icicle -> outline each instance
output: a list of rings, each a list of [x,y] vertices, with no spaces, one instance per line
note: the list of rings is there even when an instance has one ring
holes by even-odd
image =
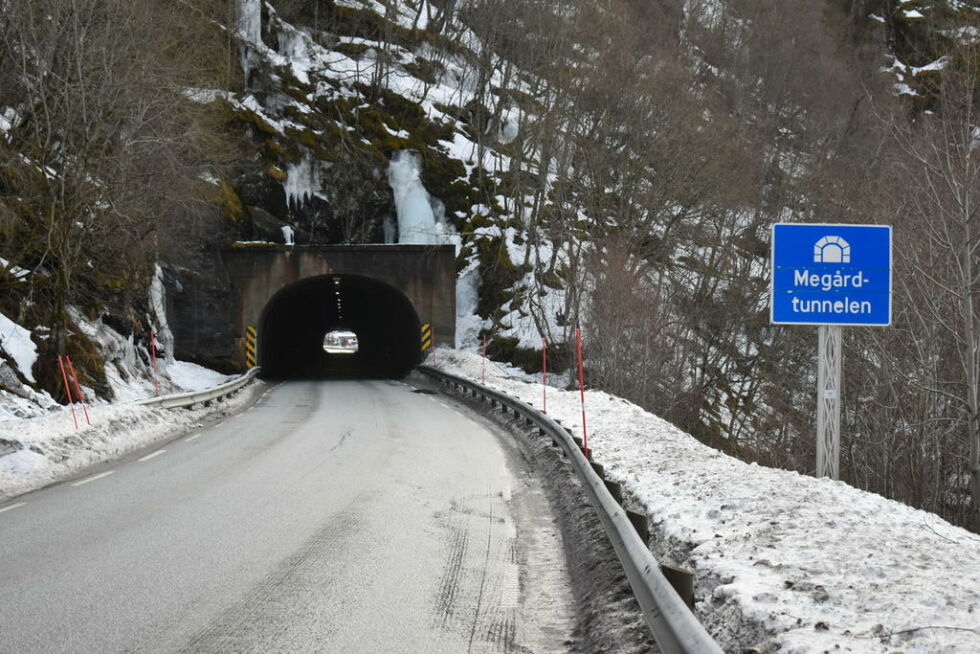
[[[256,45],[262,43],[261,0],[237,0],[237,28],[239,37],[243,40],[240,50],[242,68],[247,80],[254,60],[251,47],[247,44]]]

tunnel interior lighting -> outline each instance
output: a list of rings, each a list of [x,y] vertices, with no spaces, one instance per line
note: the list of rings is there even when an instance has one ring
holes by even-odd
[[[301,280],[283,288],[268,301],[261,318],[259,332],[259,363],[265,376],[271,378],[354,378],[403,377],[421,360],[420,339],[421,320],[413,304],[402,291],[389,284],[368,276],[330,274]]]

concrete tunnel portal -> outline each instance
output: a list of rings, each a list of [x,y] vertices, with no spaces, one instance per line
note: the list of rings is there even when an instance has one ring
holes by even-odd
[[[412,302],[398,289],[378,279],[357,274],[325,274],[302,279],[284,287],[271,297],[264,308],[259,324],[258,362],[265,378],[402,377],[421,361],[420,338],[421,320]],[[352,331],[357,337],[357,351],[353,353],[330,353],[324,349],[324,335],[339,330]]]
[[[242,243],[219,251],[228,286],[228,304],[217,304],[213,295],[203,293],[178,304],[188,326],[196,327],[181,335],[184,349],[193,353],[194,346],[216,350],[225,342],[231,346],[231,357],[242,370],[257,363],[263,376],[275,378],[374,377],[402,377],[423,358],[421,328],[425,326],[426,346],[455,343],[456,254],[454,245],[372,244],[288,246],[262,243]],[[223,320],[228,321],[230,341],[217,341],[207,327]],[[352,339],[357,348],[348,348]]]

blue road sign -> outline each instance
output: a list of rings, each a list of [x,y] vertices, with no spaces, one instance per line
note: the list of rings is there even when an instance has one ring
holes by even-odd
[[[892,261],[891,226],[866,225],[777,223],[772,226],[772,280],[771,323],[780,324],[860,326],[888,326],[891,321]]]

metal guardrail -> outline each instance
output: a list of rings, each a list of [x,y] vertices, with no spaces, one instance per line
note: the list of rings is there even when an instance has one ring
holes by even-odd
[[[420,372],[443,382],[466,388],[521,415],[548,435],[563,448],[587,492],[620,561],[654,638],[665,654],[720,654],[724,651],[711,637],[664,576],[657,562],[632,525],[624,508],[618,504],[572,437],[561,425],[522,401],[469,380],[425,365],[415,368]]]
[[[241,389],[253,380],[259,372],[260,367],[253,367],[244,374],[217,386],[202,390],[156,397],[136,402],[137,405],[146,406],[153,406],[163,408],[173,408],[186,407],[201,403],[215,400],[231,394]]]

